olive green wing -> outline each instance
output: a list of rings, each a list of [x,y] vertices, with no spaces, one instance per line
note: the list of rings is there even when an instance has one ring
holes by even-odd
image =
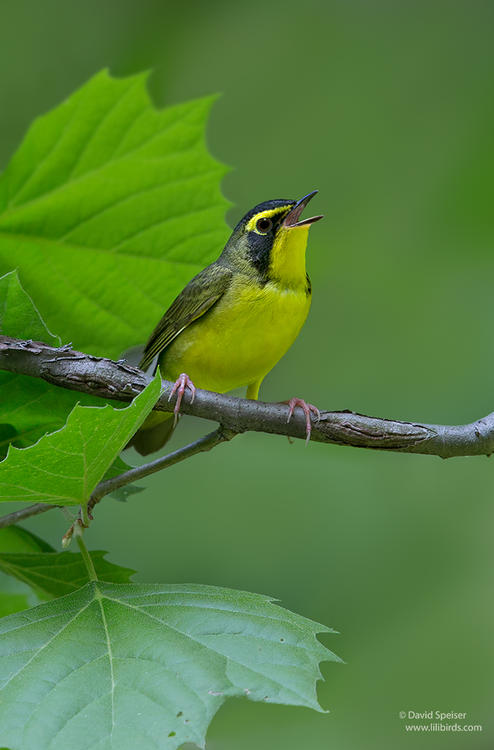
[[[147,370],[156,356],[161,354],[178,335],[189,325],[207,312],[223,295],[230,285],[232,278],[232,272],[228,268],[214,263],[206,268],[193,278],[172,303],[151,335],[146,345],[140,365],[140,369]]]

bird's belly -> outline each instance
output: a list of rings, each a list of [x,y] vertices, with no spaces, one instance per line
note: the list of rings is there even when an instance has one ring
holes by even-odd
[[[166,379],[174,380],[184,371],[198,387],[221,392],[258,382],[269,372],[294,342],[307,316],[310,305],[310,298],[303,289],[282,291],[275,285],[268,284],[261,288],[239,288],[236,284],[212,310],[185,329],[167,349],[161,362],[162,374]]]

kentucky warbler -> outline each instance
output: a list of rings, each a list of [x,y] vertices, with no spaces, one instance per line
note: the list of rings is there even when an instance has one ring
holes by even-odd
[[[186,388],[195,394],[195,387],[222,393],[243,386],[247,387],[247,398],[256,399],[263,379],[287,351],[298,335],[307,317],[311,301],[311,284],[306,271],[305,256],[310,225],[323,216],[299,220],[302,210],[318,191],[313,191],[298,201],[277,199],[261,203],[247,213],[237,225],[218,259],[195,276],[172,303],[153,332],[145,348],[140,367],[145,371],[158,362],[163,378],[176,382],[172,394],[177,393],[175,415],[161,412],[152,412],[130,443],[143,455],[156,451],[163,446],[170,436],[176,423],[181,401]],[[289,420],[295,407],[301,407],[305,413],[308,439],[311,427],[311,413],[319,414],[316,408],[300,399],[289,400]]]

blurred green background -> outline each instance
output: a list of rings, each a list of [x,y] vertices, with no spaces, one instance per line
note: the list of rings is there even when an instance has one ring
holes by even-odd
[[[214,108],[207,135],[213,154],[235,168],[224,181],[224,192],[231,201],[230,224],[258,201],[321,190],[312,207],[327,217],[311,231],[308,262],[315,292],[312,313],[299,340],[266,381],[261,396],[268,401],[300,395],[323,408],[350,408],[369,414],[443,423],[470,421],[493,410],[494,146],[494,6],[491,2],[278,1],[170,3],[165,0],[3,1],[0,6],[0,168],[4,167],[33,117],[51,108],[103,66],[119,76],[152,67],[151,90],[156,102],[166,104],[217,91],[224,93]],[[492,595],[494,467],[486,458],[444,460],[311,444],[251,434],[147,481],[147,490],[122,506],[110,500],[102,503],[87,538],[92,547],[110,549],[112,560],[138,569],[138,580],[211,583],[272,594],[289,608],[342,631],[324,641],[346,660],[346,665],[326,664],[319,694],[330,714],[230,700],[215,718],[208,736],[208,750],[328,749],[349,750],[493,747]],[[406,734],[398,711],[467,711],[467,722],[485,726],[479,734]],[[66,523],[47,514],[26,525],[57,544]],[[175,446],[208,426],[183,420]]]

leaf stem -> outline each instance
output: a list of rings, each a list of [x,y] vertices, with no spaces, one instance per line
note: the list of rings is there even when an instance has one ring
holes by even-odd
[[[89,581],[98,581],[98,579],[92,559],[83,539],[83,531],[80,523],[76,521],[74,525],[74,534],[88,573]]]

